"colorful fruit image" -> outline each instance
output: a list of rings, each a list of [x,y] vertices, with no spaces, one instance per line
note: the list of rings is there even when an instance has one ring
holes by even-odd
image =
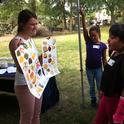
[[[22,63],[24,62],[24,57],[22,56],[19,57],[19,62]]]
[[[21,54],[19,50],[17,52],[17,56],[20,56]]]
[[[28,49],[28,48],[27,44],[23,43],[24,48],[27,49]]]
[[[33,61],[36,56],[35,52],[34,54],[33,52],[32,57]]]
[[[43,49],[44,52],[47,52],[48,50],[46,46],[44,46]]]
[[[48,67],[48,65],[47,64],[43,64],[44,69],[47,69]]]
[[[47,54],[45,53],[43,54],[44,58],[47,58]]]
[[[23,66],[24,71],[28,71],[28,65],[26,61],[25,63],[24,61]]]
[[[48,60],[48,63],[51,63],[52,59],[50,57]]]
[[[51,51],[51,47],[49,45],[48,50]]]
[[[34,77],[34,72],[31,72],[30,77],[32,80]]]
[[[24,58],[27,60],[29,56],[27,53],[25,53]]]
[[[30,57],[28,61],[29,61],[29,65],[30,64],[32,63],[32,59]]]
[[[36,82],[36,78],[37,80],[35,73],[34,76],[32,80],[32,83],[35,84]]]
[[[50,72],[50,69],[48,67],[47,71]]]
[[[27,80],[29,81],[30,79],[30,77],[28,73],[26,75]]]
[[[38,70],[38,75],[41,75],[41,69]]]
[[[41,65],[39,61],[36,61],[36,66],[38,69]]]
[[[28,73],[30,73],[30,69],[29,68]]]
[[[34,70],[34,65],[33,64],[30,66],[32,71]]]

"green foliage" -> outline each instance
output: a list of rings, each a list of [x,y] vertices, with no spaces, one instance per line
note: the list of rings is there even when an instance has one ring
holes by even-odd
[[[27,8],[32,10],[36,12],[38,16],[40,21],[46,26],[51,27],[60,27],[64,29],[69,28],[72,29],[72,18],[77,16],[77,0],[27,0],[27,2],[24,1],[26,0],[4,0],[4,2],[2,3],[0,3],[0,23],[11,24],[13,28],[15,25],[16,27],[17,17],[18,13],[23,9]],[[117,19],[119,20],[124,20],[122,19],[124,18],[120,19],[121,15],[123,18],[124,14],[124,0],[80,0],[80,5],[82,5],[85,9],[87,17],[87,18],[91,18],[90,19],[94,17],[94,13],[98,10],[101,10],[102,8],[106,8],[108,12],[111,16],[114,23]],[[65,6],[68,8],[70,8],[70,10],[66,10]],[[70,24],[68,23],[68,28],[66,23],[70,21]],[[119,16],[119,19],[118,18]]]
[[[5,0],[4,2],[0,4],[0,30],[1,28],[0,32],[0,36],[1,35],[8,33],[12,33],[12,31],[15,27],[17,23],[17,17],[19,12],[24,8],[25,8],[25,1],[23,0],[20,1],[16,0]]]
[[[0,5],[0,16],[1,20],[5,21],[9,21],[10,22],[16,20],[17,16],[17,15],[19,12],[20,11],[25,7],[25,3],[24,0],[19,1],[17,0],[7,0],[1,4]]]

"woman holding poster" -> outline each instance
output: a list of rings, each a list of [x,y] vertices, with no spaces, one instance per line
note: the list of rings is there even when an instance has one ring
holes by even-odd
[[[36,73],[40,74],[39,75],[40,78],[42,74],[42,73],[38,58],[38,52],[32,39],[30,38],[35,35],[37,30],[37,26],[38,22],[37,17],[34,13],[26,9],[21,11],[18,16],[18,31],[16,36],[10,41],[9,48],[12,56],[16,65],[17,69],[15,79],[15,93],[17,97],[18,103],[19,101],[20,113],[20,123],[18,124],[40,124],[40,115],[41,107],[42,97],[41,93],[39,96],[38,92],[39,94],[42,90],[43,85],[40,85],[39,81],[38,83],[38,77]],[[37,72],[33,70],[38,70]],[[32,95],[33,91],[35,93]]]

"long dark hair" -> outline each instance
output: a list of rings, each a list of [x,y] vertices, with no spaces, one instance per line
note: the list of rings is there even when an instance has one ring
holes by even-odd
[[[19,13],[18,18],[18,28],[17,32],[19,33],[19,32],[23,31],[23,29],[25,25],[29,20],[30,18],[34,18],[37,19],[37,18],[36,14],[27,9],[24,10],[23,10]]]
[[[117,24],[114,24],[110,27],[109,32],[111,34],[114,36],[120,37],[119,38],[123,43],[124,41],[124,24],[120,24],[116,23]]]

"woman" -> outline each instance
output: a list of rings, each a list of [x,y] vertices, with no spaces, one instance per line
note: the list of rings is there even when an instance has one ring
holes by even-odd
[[[28,88],[24,75],[18,62],[15,54],[15,50],[22,44],[25,42],[30,42],[32,36],[36,35],[37,27],[38,22],[37,17],[34,13],[26,9],[20,12],[18,16],[18,31],[16,36],[10,41],[9,48],[12,56],[16,65],[17,69],[15,79],[15,93],[17,97],[18,103],[19,101],[20,113],[20,124],[40,124],[40,116],[41,106],[42,98],[40,99],[38,99],[31,94]],[[35,49],[37,50],[36,47]],[[37,54],[38,56],[38,51]]]

